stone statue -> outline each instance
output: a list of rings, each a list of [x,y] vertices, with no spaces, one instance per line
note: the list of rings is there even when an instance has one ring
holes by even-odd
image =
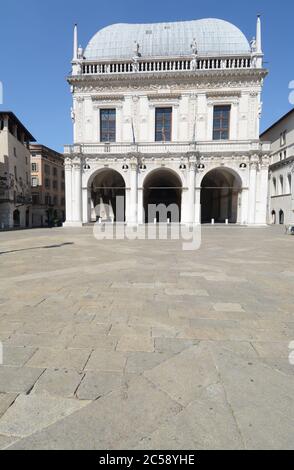
[[[139,57],[141,56],[140,51],[140,46],[138,42],[136,41],[135,40],[134,56],[138,58]]]
[[[195,56],[199,55],[198,54],[198,48],[197,43],[195,38],[194,38],[191,45],[192,53]]]
[[[83,58],[83,52],[84,52],[82,47],[80,46],[79,46],[77,55],[79,60],[82,60]]]
[[[194,57],[191,62],[191,69],[192,71],[196,71],[197,69],[197,61],[195,57]]]
[[[132,71],[136,73],[139,72],[139,66],[138,59],[139,58],[135,57],[133,59],[132,67]]]
[[[72,106],[71,109],[71,118],[73,123],[75,123],[75,112]]]
[[[258,108],[258,115],[259,119],[261,119],[263,107],[263,102],[260,102]]]

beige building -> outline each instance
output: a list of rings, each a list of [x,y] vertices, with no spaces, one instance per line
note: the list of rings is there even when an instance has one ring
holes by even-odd
[[[267,141],[271,141],[271,161],[270,172],[269,209],[269,222],[273,224],[283,224],[290,225],[294,224],[294,190],[293,186],[294,168],[294,109],[293,109],[275,123],[261,135],[261,140]]]
[[[30,153],[29,146],[30,142],[35,142],[34,138],[30,133],[12,112],[1,111],[0,114],[0,229],[27,228],[31,226],[32,220],[31,188],[30,179]]]
[[[33,213],[33,226],[36,227],[59,224],[65,220],[65,190],[64,167],[64,160],[61,154],[45,146],[37,144],[30,145],[31,155],[31,179],[32,191]]]

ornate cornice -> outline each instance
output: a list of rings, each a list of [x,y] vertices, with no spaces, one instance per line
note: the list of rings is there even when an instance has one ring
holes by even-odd
[[[294,156],[291,156],[286,159],[282,160],[271,165],[270,166],[271,171],[273,171],[277,169],[282,167],[289,166],[289,168],[293,173],[294,169]]]
[[[249,86],[261,86],[263,80],[268,72],[264,69],[229,69],[227,70],[213,70],[190,72],[165,72],[137,74],[133,75],[128,74],[90,75],[81,75],[68,77],[68,82],[74,86],[74,91],[79,92],[108,92],[111,90],[117,91],[134,90],[166,90],[167,86],[171,90],[187,88],[202,89],[218,89],[219,87],[236,88],[242,87],[245,84]]]

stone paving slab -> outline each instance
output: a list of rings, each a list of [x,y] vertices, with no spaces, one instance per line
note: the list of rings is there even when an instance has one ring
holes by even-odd
[[[136,449],[141,450],[166,450],[166,445],[167,439],[170,444],[170,450],[240,450],[244,449],[244,444],[231,409],[226,400],[225,391],[220,383],[205,388],[197,399],[186,407],[183,411],[158,428],[154,433],[140,441]]]
[[[65,399],[58,397],[54,397],[45,393],[40,395],[29,395],[31,396],[20,395],[16,400],[13,406],[8,409],[8,410],[2,418],[0,424],[0,435],[19,437],[24,437],[29,436],[44,428],[51,425],[61,419],[62,419],[87,405],[87,402],[69,399]]]
[[[18,438],[16,437],[11,437],[0,435],[0,450],[4,450],[10,447],[10,446],[16,442],[17,442]]]
[[[293,274],[294,257],[293,237],[285,237],[280,227],[260,229],[244,229],[236,227],[203,227],[201,250],[183,253],[181,243],[176,241],[97,241],[92,235],[91,228],[38,230],[0,234],[1,267],[0,272],[0,339],[4,344],[4,365],[0,365],[0,448],[19,449],[176,449],[286,449],[293,448],[294,368],[289,361],[290,345],[294,339]]]
[[[20,367],[22,368],[16,367],[0,366],[0,393],[25,393],[29,392],[35,383],[45,370],[42,368]]]
[[[5,345],[4,344],[3,353],[3,365],[6,366],[21,367],[25,365],[33,355],[36,351],[36,349],[35,348],[25,347],[9,347]]]
[[[14,402],[16,399],[18,395],[17,394],[7,393],[0,393],[0,418],[2,417],[9,408]]]
[[[211,384],[218,382],[218,373],[214,363],[210,352],[208,348],[199,345],[188,349],[162,363],[150,371],[145,372],[144,376],[153,382],[157,386],[165,392],[176,401],[182,405],[187,406],[191,401],[195,400],[201,391],[201,389],[206,387]]]
[[[63,397],[68,398],[73,398],[75,395],[75,393],[85,374],[74,370],[69,370],[61,369],[63,370],[54,369],[56,370],[47,369],[36,382],[33,389],[31,393],[34,394],[40,394],[47,393],[51,395]]]
[[[55,369],[74,369],[79,371],[83,370],[90,356],[91,350],[82,349],[78,350],[79,349],[54,349],[44,348],[37,351],[29,361],[27,364],[30,367],[44,368]]]
[[[92,353],[86,366],[84,370],[92,370],[108,372],[123,372],[125,368],[126,364],[127,358],[126,354],[122,352],[97,350]]]
[[[86,449],[91,450],[110,449],[125,449],[134,448],[137,442],[147,434],[151,433],[164,421],[168,418],[179,413],[183,408],[141,376],[133,381],[125,391],[117,391],[87,406],[83,409],[26,439],[22,440],[9,448],[19,450],[28,448],[33,449]]]
[[[88,371],[85,375],[78,388],[76,392],[76,396],[81,400],[96,400],[118,389],[122,388],[127,381],[126,376],[120,373],[112,372],[104,372]]]

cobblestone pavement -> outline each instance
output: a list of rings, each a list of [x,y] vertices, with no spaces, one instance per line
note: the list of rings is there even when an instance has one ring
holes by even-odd
[[[294,237],[285,236],[281,227],[258,229],[215,227],[203,227],[203,242],[200,251],[183,252],[178,241],[96,241],[90,228],[39,230],[0,234],[0,339],[4,346],[4,364],[0,368],[0,448],[23,449],[288,449],[294,446],[294,367],[289,360],[289,343],[294,340]]]

